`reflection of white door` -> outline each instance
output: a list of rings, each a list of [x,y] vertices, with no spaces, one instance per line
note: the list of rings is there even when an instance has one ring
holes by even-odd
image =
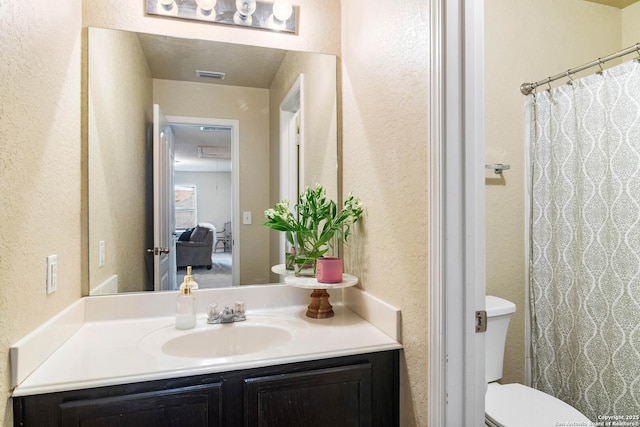
[[[291,210],[297,202],[300,193],[304,188],[304,154],[303,131],[303,75],[301,74],[290,89],[280,106],[280,200],[289,200]],[[285,245],[285,234],[280,232],[280,263],[284,263]]]
[[[154,218],[154,290],[170,290],[175,289],[176,274],[175,241],[175,216],[173,186],[173,163],[174,159],[173,142],[173,133],[158,105],[154,103],[153,138],[153,144]]]

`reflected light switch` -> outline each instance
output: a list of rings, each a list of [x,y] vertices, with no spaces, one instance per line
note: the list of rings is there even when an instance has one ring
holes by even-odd
[[[251,211],[244,211],[243,214],[243,224],[248,225],[250,225],[252,222],[252,215]]]

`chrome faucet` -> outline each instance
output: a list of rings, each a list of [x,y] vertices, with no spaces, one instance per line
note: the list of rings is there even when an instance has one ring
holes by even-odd
[[[207,323],[212,324],[223,324],[237,322],[246,320],[245,310],[244,306],[244,302],[236,302],[233,309],[228,306],[226,306],[222,312],[217,310],[217,304],[213,303],[209,305],[208,312],[208,316]]]

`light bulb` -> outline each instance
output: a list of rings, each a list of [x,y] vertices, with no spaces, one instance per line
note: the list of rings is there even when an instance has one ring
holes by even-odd
[[[273,5],[273,13],[274,17],[280,21],[285,21],[289,19],[293,12],[293,8],[289,0],[276,0]]]
[[[210,11],[214,9],[216,5],[217,1],[218,0],[196,0],[196,2],[199,8],[204,11]]]
[[[256,0],[236,0],[236,7],[238,12],[241,16],[246,17],[251,16],[255,11],[257,6],[256,4]]]

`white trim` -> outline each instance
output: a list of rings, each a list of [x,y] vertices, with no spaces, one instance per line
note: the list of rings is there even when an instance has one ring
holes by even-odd
[[[443,0],[434,0],[430,1],[431,31],[430,107],[429,162],[429,215],[429,326],[428,346],[429,350],[428,368],[429,426],[445,426],[446,394],[445,382],[446,358],[444,336],[444,266],[443,262],[444,248],[443,232],[444,228],[443,196],[444,192],[443,172],[444,128],[444,82],[445,78],[444,61],[444,36],[443,31],[444,7]]]
[[[166,116],[167,121],[171,124],[205,125],[212,126],[224,126],[231,127],[232,161],[231,171],[232,175],[232,206],[231,210],[232,226],[232,282],[233,286],[239,286],[240,278],[240,236],[242,219],[240,216],[240,186],[239,159],[240,155],[239,142],[240,138],[239,133],[239,120],[231,119],[207,118],[183,116]]]
[[[465,364],[464,313],[465,256],[464,243],[464,165],[462,152],[464,143],[463,86],[463,67],[462,35],[463,21],[461,8],[463,0],[446,0],[445,11],[445,61],[444,92],[445,124],[443,148],[444,162],[443,178],[445,191],[443,195],[444,215],[444,238],[445,292],[443,305],[445,312],[444,328],[446,361],[445,376],[445,385],[446,405],[444,423],[440,426],[467,426],[468,413],[465,406],[465,386],[466,368]]]
[[[485,375],[485,333],[475,333],[475,311],[485,309],[486,282],[486,262],[485,177],[485,103],[484,88],[485,84],[484,65],[484,1],[465,0],[464,41],[464,99],[465,151],[464,158],[465,194],[466,260],[465,307],[471,307],[465,310],[465,344],[467,348],[465,364],[466,371],[465,388],[466,411],[470,421],[466,425],[484,426],[486,380]]]
[[[429,266],[430,276],[429,297],[430,301],[429,360],[429,426],[484,426],[484,334],[475,333],[475,311],[484,309],[485,276],[484,169],[484,137],[483,4],[473,0],[431,0],[432,41],[430,107],[430,152],[429,213],[430,221]]]

